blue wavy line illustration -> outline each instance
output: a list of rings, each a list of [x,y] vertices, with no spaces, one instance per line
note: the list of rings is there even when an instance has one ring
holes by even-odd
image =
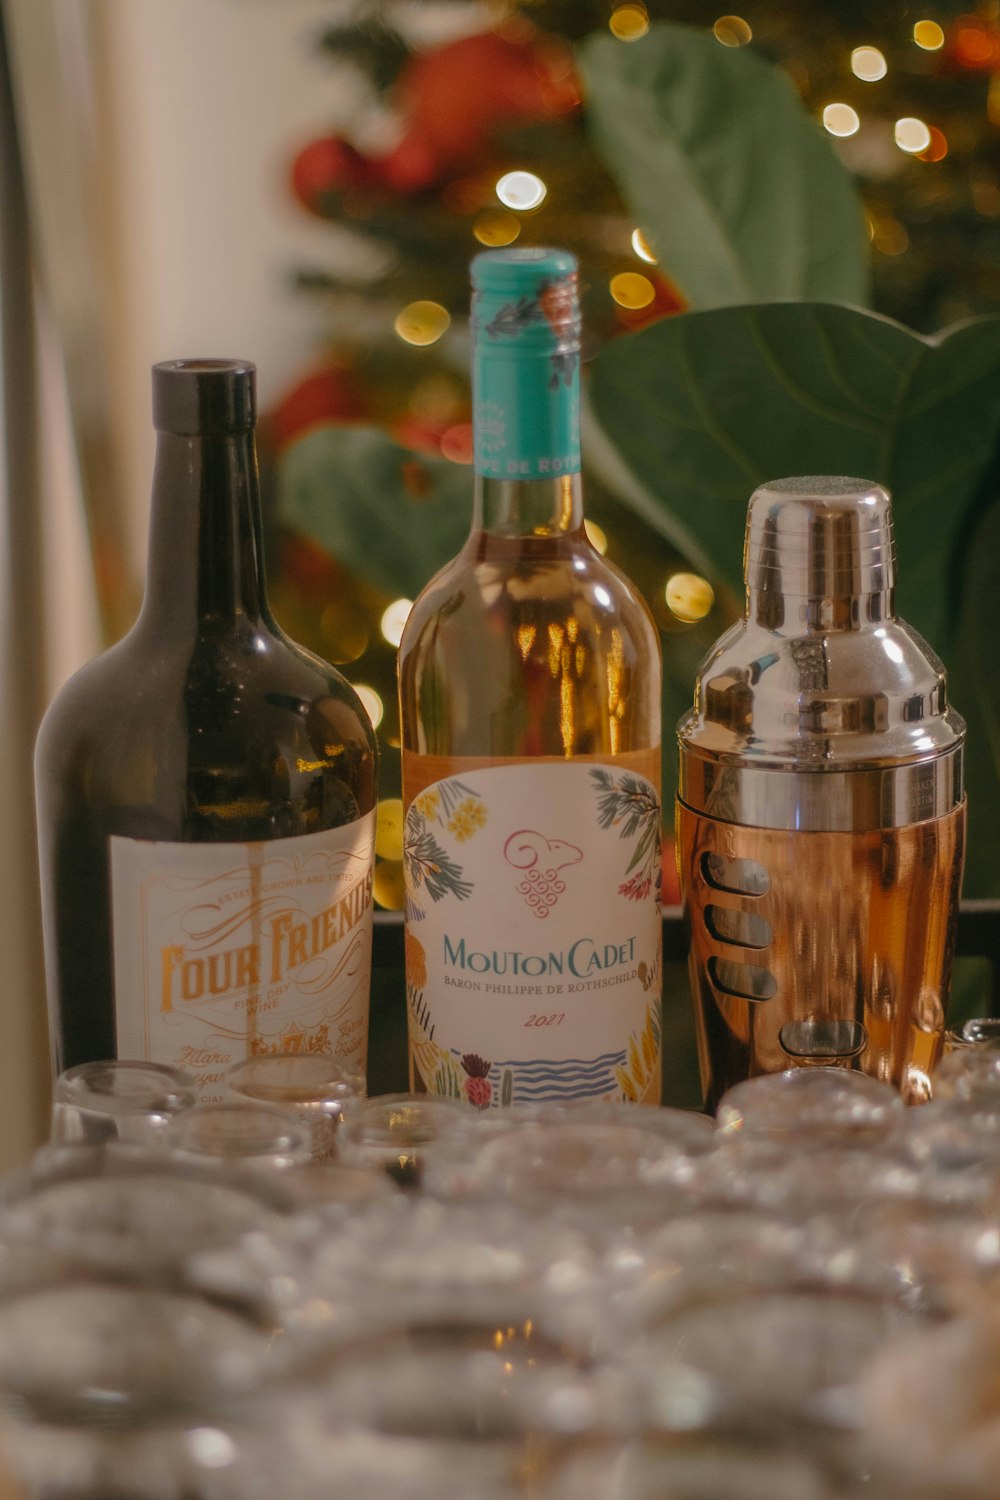
[[[519,1090],[515,1085],[512,1098],[514,1103],[523,1102],[542,1102],[550,1100],[590,1099],[615,1090],[615,1083],[613,1079],[606,1079],[603,1085],[570,1090],[560,1089],[543,1089]]]
[[[534,1068],[563,1068],[575,1066],[591,1067],[599,1064],[612,1065],[620,1065],[625,1059],[625,1049],[616,1052],[605,1054],[592,1058],[541,1059],[496,1061],[493,1066],[500,1068],[515,1068],[523,1070]]]

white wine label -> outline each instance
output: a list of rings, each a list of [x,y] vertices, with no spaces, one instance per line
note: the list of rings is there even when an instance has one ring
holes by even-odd
[[[330,1052],[363,1074],[366,1065],[371,956],[375,812],[345,826],[294,838],[250,843],[174,843],[113,837],[110,842],[117,1039],[118,1055],[178,1066],[194,1075],[202,1103],[223,1098],[226,1068],[249,1055],[282,1052]]]
[[[469,767],[425,786],[409,803],[404,828],[407,988],[412,1082],[430,1091],[462,1098],[480,1109],[553,1099],[660,1101],[661,1045],[660,803],[656,785],[637,773],[609,765],[575,761]]]

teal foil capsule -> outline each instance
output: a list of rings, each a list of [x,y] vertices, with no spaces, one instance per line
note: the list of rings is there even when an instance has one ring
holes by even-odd
[[[579,422],[580,313],[577,292],[577,260],[572,254],[560,250],[530,248],[484,252],[472,262],[473,387],[476,472],[498,479],[537,479],[580,471]]]

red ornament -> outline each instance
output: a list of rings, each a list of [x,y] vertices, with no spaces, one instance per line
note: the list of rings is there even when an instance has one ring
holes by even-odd
[[[284,397],[268,416],[268,435],[277,448],[282,448],[311,428],[328,424],[363,420],[370,415],[370,408],[364,396],[352,379],[350,371],[342,367],[330,366],[315,371],[298,382]]]
[[[369,187],[375,180],[371,162],[347,142],[339,138],[326,138],[311,143],[300,151],[292,165],[292,186],[297,199],[310,211],[322,213],[322,201],[324,196],[353,187]]]
[[[407,127],[394,150],[378,157],[366,157],[340,137],[315,142],[301,150],[293,166],[292,183],[297,197],[309,210],[321,212],[323,195],[356,187],[409,195],[450,182],[488,157],[500,126],[551,119],[577,108],[580,98],[568,51],[559,44],[540,42],[534,34],[521,40],[490,32],[460,39],[430,53],[416,55],[403,67],[395,91]]]
[[[957,18],[948,34],[943,59],[945,63],[963,71],[990,72],[1000,70],[1000,28],[976,14],[967,14]]]

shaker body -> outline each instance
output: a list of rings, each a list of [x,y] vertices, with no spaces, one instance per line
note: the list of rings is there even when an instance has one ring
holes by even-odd
[[[964,722],[949,704],[945,669],[930,647],[896,614],[893,526],[889,493],[872,481],[840,476],[808,476],[772,481],[756,490],[749,503],[744,558],[746,614],[719,639],[699,668],[692,709],[679,723],[678,857],[690,928],[690,964],[706,1103],[713,1107],[728,1087],[754,1074],[800,1065],[853,1067],[895,1085],[911,1102],[930,1097],[932,1071],[942,1046],[965,843]]]
[[[799,1065],[851,1066],[897,1086],[911,1103],[926,1099],[943,1038],[965,842],[965,800],[944,815],[907,825],[862,831],[803,831],[735,825],[677,805],[678,855],[690,926],[689,963],[705,1106],[714,1110],[726,1089],[748,1077]]]

